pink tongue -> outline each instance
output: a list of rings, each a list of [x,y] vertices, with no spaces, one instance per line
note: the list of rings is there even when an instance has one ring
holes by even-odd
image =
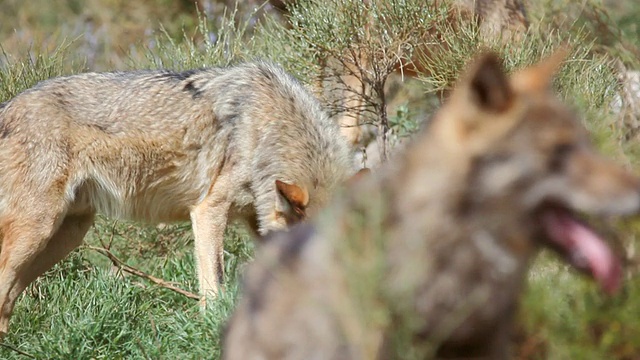
[[[558,209],[546,211],[542,216],[542,223],[550,238],[562,251],[567,254],[572,265],[582,270],[589,270],[593,276],[607,293],[612,294],[619,288],[621,280],[621,265],[610,249],[600,237],[595,232],[576,220],[568,213]]]

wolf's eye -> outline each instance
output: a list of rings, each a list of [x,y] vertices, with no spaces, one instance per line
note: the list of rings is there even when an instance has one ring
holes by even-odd
[[[560,144],[555,146],[554,151],[554,156],[559,157],[565,157],[571,152],[576,149],[574,144],[567,143],[563,143],[565,144]]]
[[[549,167],[551,171],[560,171],[563,167],[565,160],[568,156],[575,148],[575,144],[566,143],[562,143],[557,145],[553,148],[553,152],[550,158]]]

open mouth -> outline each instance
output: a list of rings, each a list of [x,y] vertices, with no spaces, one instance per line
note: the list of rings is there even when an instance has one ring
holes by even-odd
[[[599,284],[606,293],[612,294],[620,287],[621,281],[622,269],[620,261],[606,243],[596,232],[583,222],[577,219],[571,211],[561,206],[543,206],[539,214],[540,222],[545,233],[549,246],[558,252],[571,264],[579,270],[591,275]]]

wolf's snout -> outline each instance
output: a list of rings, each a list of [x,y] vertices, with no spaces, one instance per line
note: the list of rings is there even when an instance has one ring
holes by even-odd
[[[631,197],[632,198],[633,206],[633,212],[632,210],[633,215],[637,215],[640,214],[640,182],[639,182],[635,189],[635,191]]]
[[[606,216],[631,216],[640,214],[640,188],[636,187],[624,192],[620,192],[617,196],[613,196],[608,199],[602,199],[601,206],[602,204],[602,214]]]
[[[627,216],[637,215],[640,214],[640,181],[634,181],[634,184],[628,188],[628,191],[621,193],[618,197],[618,199],[610,202],[610,208],[608,212],[612,215]]]

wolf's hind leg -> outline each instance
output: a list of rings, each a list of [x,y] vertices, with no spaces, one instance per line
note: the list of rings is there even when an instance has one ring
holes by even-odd
[[[38,277],[51,268],[57,263],[62,260],[72,251],[81,245],[85,235],[90,227],[93,223],[94,217],[93,213],[79,215],[69,215],[64,219],[62,224],[49,241],[44,251],[39,254],[25,273],[21,280],[26,287]]]
[[[74,249],[80,245],[88,229],[93,221],[93,214],[66,216],[58,226],[59,221],[53,220],[36,223],[32,221],[14,221],[3,228],[4,236],[2,249],[0,255],[0,335],[8,333],[9,322],[16,300],[26,287],[39,276],[65,257]]]

